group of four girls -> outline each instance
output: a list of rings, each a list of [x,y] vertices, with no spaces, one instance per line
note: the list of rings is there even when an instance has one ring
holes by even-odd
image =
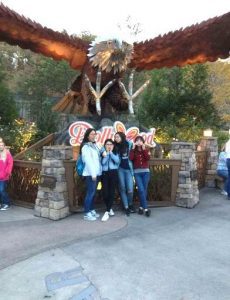
[[[106,207],[106,211],[101,220],[106,221],[115,214],[112,208],[117,184],[119,189],[120,194],[125,210],[126,215],[128,216],[136,211],[133,205],[133,191],[134,187],[133,180],[133,176],[135,177],[135,181],[137,186],[140,203],[138,213],[150,216],[151,211],[147,208],[147,190],[150,177],[149,162],[150,156],[148,151],[145,146],[143,136],[136,136],[134,143],[126,140],[125,134],[121,132],[117,132],[114,137],[114,142],[111,138],[106,140],[101,150],[96,143],[96,130],[92,128],[86,129],[86,131],[80,147],[80,153],[84,166],[83,172],[82,176],[86,179],[86,186],[87,190],[84,202],[84,219],[90,221],[95,221],[99,216],[94,208],[94,198],[96,193],[97,185],[100,179],[102,182],[102,191],[103,197]]]

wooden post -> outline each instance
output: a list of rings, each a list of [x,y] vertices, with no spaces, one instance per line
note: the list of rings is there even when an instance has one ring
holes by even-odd
[[[31,146],[19,153],[14,156],[14,159],[18,160],[23,159],[23,158],[28,151],[34,150],[42,148],[42,147],[53,143],[54,139],[55,133],[51,133],[53,134],[50,134],[41,140]]]
[[[181,161],[177,161],[177,164],[173,165],[172,166],[172,174],[171,191],[171,201],[175,203],[176,201],[176,195],[178,184],[178,176],[181,165]]]
[[[64,163],[66,177],[67,187],[68,194],[69,206],[70,211],[73,211],[75,207],[75,201],[74,188],[75,184],[74,179],[74,169],[76,162],[73,160],[66,160],[62,163]]]

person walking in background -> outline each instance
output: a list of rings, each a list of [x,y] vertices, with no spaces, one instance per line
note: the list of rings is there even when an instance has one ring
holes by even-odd
[[[104,150],[102,153],[102,161],[101,159],[102,167],[102,189],[103,199],[105,203],[106,207],[106,211],[103,216],[101,220],[103,221],[107,221],[108,220],[110,216],[114,216],[114,212],[112,208],[112,207],[114,200],[115,191],[118,181],[118,169],[120,161],[119,155],[118,155],[112,139],[107,139],[104,144]]]
[[[228,174],[227,187],[227,195],[229,201],[230,199],[230,138],[226,144],[225,148],[226,156],[226,162],[228,170]]]
[[[119,189],[121,197],[125,210],[127,216],[129,216],[130,212],[134,214],[135,210],[133,203],[133,168],[132,163],[129,158],[129,153],[132,147],[132,143],[126,140],[126,135],[122,132],[117,132],[114,137],[115,141],[115,146],[117,147],[119,156],[120,158],[120,163],[118,171],[119,187]]]
[[[138,212],[140,214],[144,214],[148,217],[150,216],[151,212],[151,211],[148,207],[147,198],[148,184],[150,179],[150,175],[149,164],[150,156],[149,152],[146,148],[144,138],[141,136],[137,136],[135,139],[134,144],[129,156],[130,158],[133,162],[134,171],[134,175],[136,183],[138,189],[138,193],[140,202],[140,206]]]
[[[224,182],[224,189],[220,193],[226,196],[227,196],[227,186],[228,174],[227,161],[225,149],[225,144],[223,147],[222,145],[221,151],[219,155],[217,167],[217,175],[223,178]]]
[[[9,179],[12,172],[13,164],[13,159],[8,149],[6,149],[5,144],[1,138],[0,143],[0,192],[1,202],[1,206],[0,210],[4,211],[9,209],[10,207],[10,200],[7,191],[6,192],[7,183]]]
[[[90,221],[95,221],[100,216],[96,212],[94,208],[94,199],[96,192],[99,176],[101,176],[100,150],[99,149],[95,142],[96,138],[96,129],[90,128],[86,130],[82,143],[80,147],[80,155],[82,155],[82,160],[84,164],[83,174],[82,175],[86,180],[86,184],[87,190],[86,195],[84,201],[84,210],[85,212],[84,219]]]

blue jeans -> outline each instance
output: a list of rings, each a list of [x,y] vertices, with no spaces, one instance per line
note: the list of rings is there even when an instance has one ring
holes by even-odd
[[[148,205],[147,204],[147,195],[148,185],[150,178],[150,172],[140,172],[142,173],[138,173],[134,174],[136,183],[137,185],[139,198],[140,202],[140,206],[145,209],[147,209]]]
[[[84,209],[85,213],[87,213],[94,209],[94,199],[96,192],[98,181],[98,177],[97,180],[93,181],[91,176],[86,176],[84,177],[86,180],[86,186],[87,190],[86,195],[84,201]]]
[[[223,178],[224,182],[224,191],[228,192],[227,191],[227,186],[228,174],[228,170],[217,170],[217,175]]]
[[[10,201],[8,195],[7,191],[6,193],[7,181],[0,181],[0,195],[2,203],[2,204],[9,205],[10,205]]]
[[[127,208],[131,205],[133,204],[133,177],[131,171],[128,169],[119,168],[118,171],[119,185],[119,189],[122,201],[125,208]]]

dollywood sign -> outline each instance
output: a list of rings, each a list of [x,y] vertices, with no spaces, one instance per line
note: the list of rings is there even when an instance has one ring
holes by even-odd
[[[126,128],[122,122],[118,121],[117,121],[112,125],[114,126],[105,126],[101,128],[101,129],[97,131],[96,142],[101,145],[103,145],[106,139],[114,139],[114,136],[116,132],[122,132],[126,135],[126,139],[130,141],[131,141],[135,140],[136,136],[141,135],[144,139],[146,144],[150,147],[155,147],[154,137],[155,135],[155,128],[151,128],[148,132],[140,132],[138,127],[131,127],[127,129]],[[78,121],[70,125],[69,130],[70,140],[70,144],[73,146],[79,146],[81,143],[83,139],[85,132],[88,128],[92,128],[91,124],[87,122],[82,121]]]

